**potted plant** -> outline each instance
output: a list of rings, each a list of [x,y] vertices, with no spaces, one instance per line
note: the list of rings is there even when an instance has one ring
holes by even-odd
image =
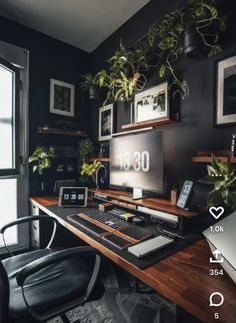
[[[205,0],[188,0],[186,5],[166,15],[158,22],[150,26],[148,33],[148,40],[150,48],[156,53],[156,65],[159,69],[159,75],[162,79],[168,70],[172,76],[172,81],[169,88],[173,88],[173,94],[174,98],[178,92],[183,100],[189,96],[189,90],[187,82],[178,78],[176,74],[173,65],[182,55],[191,55],[196,58],[196,54],[199,50],[199,46],[204,47],[208,57],[214,56],[222,50],[219,44],[219,32],[225,29],[224,19],[220,18],[214,2]]]
[[[99,188],[98,178],[97,173],[101,167],[104,167],[99,160],[95,160],[91,163],[84,163],[82,164],[80,173],[82,176],[82,182],[86,183],[88,186],[91,182],[91,177],[92,179],[92,180],[96,185],[97,188]]]
[[[99,91],[99,87],[94,77],[91,73],[88,73],[82,76],[83,80],[84,79],[80,84],[81,88],[83,91],[87,91],[89,95],[89,99],[99,99],[100,95]]]
[[[89,160],[92,156],[94,149],[94,145],[92,141],[88,138],[81,140],[79,143],[78,149],[76,153],[75,154],[76,158],[77,156],[81,165],[82,164],[89,161]]]
[[[37,146],[33,153],[32,154],[29,158],[29,163],[30,163],[34,162],[33,171],[33,172],[37,172],[35,171],[38,170],[38,172],[41,176],[43,174],[43,170],[46,169],[50,168],[52,163],[52,159],[56,157],[54,148],[50,147],[49,148],[44,146]]]
[[[220,46],[218,41],[219,37],[219,32],[225,30],[225,23],[224,19],[220,17],[215,3],[214,1],[198,0],[188,0],[186,5],[182,9],[182,15],[184,27],[184,51],[185,55],[195,58],[203,54],[209,57],[214,56],[222,50]]]
[[[106,98],[104,102],[104,105],[110,100],[131,102],[134,93],[143,89],[147,81],[145,75],[141,72],[148,69],[148,64],[147,66],[145,51],[141,49],[136,49],[126,50],[121,41],[120,43],[120,47],[115,53],[108,61],[110,65],[109,73],[104,70],[99,71],[94,79],[97,84],[101,87],[105,88],[107,92]]]
[[[207,170],[208,174],[204,177],[199,180],[199,182],[210,185],[212,185],[215,187],[208,193],[207,202],[207,207],[209,208],[213,206],[215,207],[224,205],[232,210],[236,210],[236,174],[230,163],[222,162],[212,154],[212,164],[207,166]]]

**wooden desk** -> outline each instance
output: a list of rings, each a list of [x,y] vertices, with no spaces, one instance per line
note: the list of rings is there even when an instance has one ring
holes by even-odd
[[[151,266],[143,270],[141,270],[128,262],[115,253],[82,232],[69,223],[47,209],[47,206],[57,204],[57,198],[53,197],[44,198],[34,197],[29,200],[47,214],[58,219],[61,224],[87,243],[100,251],[105,256],[124,269],[178,305],[185,310],[204,322],[220,322],[231,323],[235,322],[236,314],[236,286],[225,272],[223,276],[209,276],[209,268],[221,268],[219,264],[209,264],[209,260],[211,253],[206,241],[202,240]],[[224,304],[220,307],[209,307],[209,296],[215,292],[219,292],[223,294],[225,299]],[[220,313],[220,320],[214,320],[214,312]]]

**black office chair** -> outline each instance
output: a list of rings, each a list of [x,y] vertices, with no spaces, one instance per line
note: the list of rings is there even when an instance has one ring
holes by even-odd
[[[4,226],[0,231],[3,236],[3,240],[6,247],[12,256],[0,262],[0,323],[24,323],[45,322],[53,317],[60,316],[65,323],[69,322],[65,313],[69,310],[88,301],[99,299],[104,294],[104,288],[98,277],[101,259],[97,251],[90,246],[75,247],[68,249],[56,251],[50,248],[51,243],[56,230],[57,220],[51,217],[41,215],[21,218]],[[54,222],[54,227],[52,236],[49,244],[45,249],[41,249],[14,256],[7,247],[5,241],[4,233],[6,229],[15,225],[33,220],[45,220]]]

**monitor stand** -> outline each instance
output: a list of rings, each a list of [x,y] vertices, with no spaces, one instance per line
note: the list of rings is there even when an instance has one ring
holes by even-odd
[[[149,197],[147,196],[149,195],[144,195],[143,192],[143,190],[139,188],[133,188],[133,192],[127,193],[125,195],[121,195],[119,196],[125,199],[132,200],[134,200],[141,199]]]

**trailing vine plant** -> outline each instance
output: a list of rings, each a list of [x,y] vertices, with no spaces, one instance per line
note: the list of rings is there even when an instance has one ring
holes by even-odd
[[[159,75],[162,79],[167,71],[169,71],[172,77],[172,81],[170,84],[170,88],[174,87],[173,96],[180,94],[181,98],[184,99],[189,96],[189,88],[187,82],[178,78],[173,65],[180,57],[184,55],[184,47],[183,45],[184,33],[194,31],[199,35],[199,41],[200,45],[208,57],[211,57],[217,54],[222,50],[219,44],[219,32],[225,30],[225,23],[224,19],[220,17],[214,1],[208,0],[188,0],[185,6],[178,9],[165,16],[158,22],[150,26],[148,33],[148,41],[150,46],[156,53],[158,62],[157,65],[159,68]]]
[[[225,30],[225,19],[220,17],[214,0],[187,0],[186,5],[183,6],[166,15],[160,20],[149,27],[147,37],[143,42],[147,46],[132,48],[127,50],[121,42],[119,48],[108,61],[110,67],[108,71],[104,69],[97,73],[93,79],[89,79],[90,84],[96,84],[101,88],[105,88],[107,93],[104,105],[109,101],[131,101],[135,93],[143,90],[147,82],[146,72],[157,68],[159,75],[162,79],[168,72],[171,76],[170,87],[174,97],[179,94],[183,100],[187,98],[189,94],[189,88],[186,80],[182,80],[178,76],[175,70],[175,65],[179,59],[185,55],[184,38],[186,33],[192,32],[198,36],[198,41],[203,56],[211,57],[217,54],[222,50],[219,43],[219,38],[220,32]]]

